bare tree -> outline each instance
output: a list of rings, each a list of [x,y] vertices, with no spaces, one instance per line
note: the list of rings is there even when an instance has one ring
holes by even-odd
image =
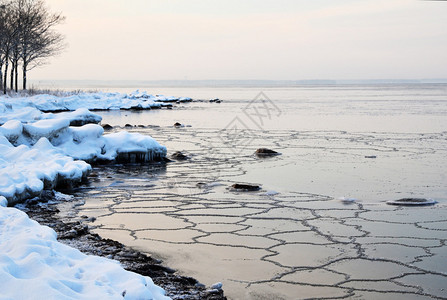
[[[3,92],[6,93],[7,83],[7,74],[13,46],[16,42],[18,37],[18,29],[16,25],[16,15],[8,1],[1,1],[0,4],[0,70],[1,76],[0,84],[3,88]],[[4,74],[1,69],[4,65]]]
[[[66,19],[59,13],[50,13],[46,7],[43,0],[15,0],[19,14],[20,24],[20,42],[19,46],[21,52],[20,56],[22,64],[23,84],[23,89],[26,90],[27,84],[27,72],[37,66],[44,64],[48,58],[54,56],[64,49],[65,45],[63,36],[54,30],[54,27]]]
[[[3,71],[2,73],[4,63],[6,58],[3,52],[3,50],[6,38],[6,6],[4,2],[0,0],[0,85],[3,90]]]
[[[32,69],[45,63],[47,59],[59,53],[65,48],[64,37],[59,33],[54,30],[55,26],[63,22],[65,18],[59,13],[50,13],[45,4],[44,0],[0,0],[0,84],[3,88],[3,92],[6,93],[9,64],[11,64],[10,77],[10,88],[18,91],[18,72],[20,63],[23,77],[23,89],[27,89],[27,72]]]

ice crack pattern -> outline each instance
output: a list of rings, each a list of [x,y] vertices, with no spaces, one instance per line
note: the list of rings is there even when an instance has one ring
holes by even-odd
[[[134,130],[149,134],[168,147],[171,152],[184,151],[191,159],[160,165],[132,166],[108,166],[95,169],[99,176],[96,182],[78,191],[77,198],[85,203],[77,214],[97,218],[91,225],[97,233],[167,260],[170,266],[207,284],[222,281],[226,296],[235,299],[447,299],[447,206],[441,196],[447,190],[442,175],[446,167],[447,133],[429,134],[360,133],[337,132],[255,131],[251,144],[236,143],[232,149],[211,129],[160,127]],[[418,196],[429,192],[440,200],[436,206],[414,208],[389,206],[383,201],[389,197],[411,194]],[[237,182],[261,184],[263,189],[257,192],[238,192],[227,188]],[[256,146],[271,147],[284,154],[266,159],[254,157]],[[336,196],[345,187],[360,199],[349,204],[339,201]],[[267,192],[273,188],[278,194]]]

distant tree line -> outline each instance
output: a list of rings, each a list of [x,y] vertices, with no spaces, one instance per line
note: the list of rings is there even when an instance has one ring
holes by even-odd
[[[6,94],[8,83],[11,90],[18,91],[18,84],[19,68],[21,68],[23,89],[27,90],[27,72],[32,69],[45,63],[48,58],[57,54],[65,47],[64,38],[61,34],[55,31],[54,27],[66,19],[59,13],[53,13],[49,12],[45,4],[44,0],[0,0],[0,76],[1,90]]]

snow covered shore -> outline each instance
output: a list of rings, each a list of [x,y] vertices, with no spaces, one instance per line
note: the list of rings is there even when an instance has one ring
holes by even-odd
[[[46,112],[65,111],[73,111],[81,107],[91,110],[108,110],[131,109],[145,109],[158,108],[162,107],[164,102],[188,102],[193,100],[188,97],[178,97],[159,95],[153,95],[143,92],[137,91],[130,94],[97,92],[99,93],[83,93],[61,97],[50,95],[38,95],[30,97],[0,97],[0,113],[2,110],[2,106],[12,106],[17,109],[22,108],[34,108],[40,111]]]
[[[166,148],[148,136],[123,132],[103,135],[104,131],[99,124],[102,118],[87,109],[149,108],[159,106],[159,98],[138,92],[131,95],[107,93],[84,94],[66,97],[58,97],[46,95],[24,98],[0,97],[0,286],[2,291],[0,299],[36,299],[37,295],[51,299],[166,299],[162,289],[154,285],[150,278],[126,271],[120,267],[118,263],[102,258],[87,256],[78,251],[58,242],[54,231],[29,219],[26,214],[14,208],[5,207],[39,195],[43,190],[72,184],[83,180],[92,169],[88,162],[99,160],[113,160],[122,154],[135,154],[146,160],[166,157]],[[42,111],[62,111],[75,110],[58,114],[46,113]]]
[[[23,212],[17,209],[8,207],[0,207],[0,275],[1,299],[107,299],[168,299],[161,288],[155,285],[150,278],[126,271],[117,262],[104,258],[85,255],[79,251],[61,243],[56,240],[56,234],[50,227],[42,226],[32,220]],[[5,199],[1,197],[0,202],[5,203]]]

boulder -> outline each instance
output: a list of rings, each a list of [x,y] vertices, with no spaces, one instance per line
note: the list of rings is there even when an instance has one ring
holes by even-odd
[[[105,130],[109,130],[113,129],[113,126],[112,126],[108,124],[104,124],[103,126],[102,124],[102,128]]]
[[[171,156],[171,158],[178,160],[185,160],[189,158],[189,157],[182,153],[183,152],[178,151],[176,152],[174,152]]]
[[[271,156],[280,155],[281,153],[275,151],[270,149],[264,148],[260,148],[256,150],[255,153],[258,156]]]
[[[437,203],[438,202],[432,199],[418,198],[401,198],[403,199],[393,200],[387,201],[387,204],[393,205],[410,206],[418,206],[433,205]]]
[[[240,191],[257,191],[261,189],[261,187],[259,185],[243,184],[236,183],[231,186],[232,189]]]

